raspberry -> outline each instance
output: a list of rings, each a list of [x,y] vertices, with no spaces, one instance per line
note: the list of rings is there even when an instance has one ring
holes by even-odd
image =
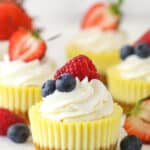
[[[79,55],[75,57],[68,62],[58,70],[57,71],[55,75],[54,74],[54,79],[58,79],[60,76],[61,75],[65,73],[69,73],[75,77],[77,77],[81,80],[82,80],[86,77],[88,77],[89,82],[92,79],[100,79],[100,76],[97,71],[96,68],[92,62],[87,56],[83,55]]]
[[[4,108],[0,108],[0,135],[6,135],[7,133],[8,128],[12,125],[18,123],[25,123],[25,120],[20,116]]]

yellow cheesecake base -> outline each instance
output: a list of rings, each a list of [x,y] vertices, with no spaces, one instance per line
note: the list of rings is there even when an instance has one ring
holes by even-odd
[[[108,76],[107,74],[108,80],[108,86],[111,93],[114,99],[117,102],[123,107],[125,111],[130,111],[131,109],[139,100],[148,96],[150,96],[150,82],[139,79],[125,79],[123,78],[115,67],[112,68],[108,70]]]
[[[119,137],[120,127],[121,118],[122,114],[122,110],[120,106],[116,104],[114,104],[114,110],[112,114],[99,120],[83,122],[72,122],[58,121],[54,121],[44,118],[39,110],[40,108],[40,104],[37,104],[30,109],[29,114],[31,126],[32,135],[34,144],[36,150],[116,150],[116,145]]]
[[[0,85],[0,107],[6,108],[18,114],[22,115],[26,119],[28,120],[28,111],[31,106],[36,103],[41,101],[42,100],[41,91],[40,87],[34,86],[22,87],[6,86]]]

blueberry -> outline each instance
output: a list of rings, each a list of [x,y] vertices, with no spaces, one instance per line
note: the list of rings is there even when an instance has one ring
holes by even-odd
[[[18,143],[23,143],[27,140],[30,135],[30,131],[27,125],[20,123],[16,123],[18,124],[15,124],[9,127],[7,133],[7,137],[13,141],[13,142]]]
[[[55,91],[56,87],[56,81],[54,80],[48,80],[43,84],[42,89],[42,93],[43,97],[45,97],[50,94],[51,94]]]
[[[120,145],[120,149],[123,150],[141,150],[142,148],[142,143],[140,139],[133,135],[129,135],[127,136],[121,141]]]
[[[129,56],[130,55],[134,54],[134,48],[132,46],[128,45],[127,45],[123,47],[122,47],[120,52],[120,56],[122,60],[123,60]]]
[[[62,92],[68,92],[72,91],[75,87],[76,86],[76,82],[75,78],[71,75],[67,73],[66,73],[62,75],[56,80],[56,89],[57,89]]]
[[[150,56],[150,45],[149,45],[145,43],[141,43],[135,47],[135,54],[140,57],[143,58],[145,58]]]

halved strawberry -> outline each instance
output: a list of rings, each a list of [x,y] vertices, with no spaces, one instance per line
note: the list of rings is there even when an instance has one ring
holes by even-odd
[[[107,30],[115,30],[117,29],[120,22],[121,16],[120,5],[121,7],[122,1],[119,0],[119,2],[111,4],[101,3],[103,2],[96,3],[91,7],[89,9],[86,13],[81,23],[81,28],[84,29],[94,27],[98,27],[102,30],[106,31]]]
[[[29,32],[29,31],[24,29],[20,29],[17,31],[11,36],[9,46],[9,58],[11,61],[20,59],[21,60],[27,62],[31,61],[35,59],[42,59],[45,54],[46,50],[46,44],[44,40],[40,38],[40,37],[37,33],[33,32]]]
[[[149,30],[143,34],[133,45],[136,46],[141,43],[146,43],[150,45],[150,30]]]
[[[146,143],[150,143],[150,97],[147,98],[142,100],[138,102],[134,109],[131,112],[127,117],[125,121],[124,127],[128,134],[137,136],[139,138],[144,142]]]
[[[144,142],[146,143],[150,143],[150,123],[148,123],[142,120],[138,117],[130,116],[132,117],[128,117],[126,120],[124,127],[126,130],[128,134],[137,136],[139,138]]]

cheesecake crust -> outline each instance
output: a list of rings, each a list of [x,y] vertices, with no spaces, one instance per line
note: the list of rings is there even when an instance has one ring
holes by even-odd
[[[135,103],[127,103],[114,99],[114,101],[120,105],[123,109],[124,113],[128,113],[132,110],[135,105]]]
[[[35,150],[63,150],[61,149],[49,148],[44,147],[37,145],[39,144],[34,144]],[[93,149],[94,150],[116,150],[117,148],[117,144],[113,144],[115,145],[110,145],[110,147],[109,148],[105,148]],[[68,149],[62,149],[64,150],[70,150]],[[85,149],[81,149],[79,150],[83,150]],[[70,149],[73,150],[75,149]],[[87,149],[86,148],[86,150],[87,150]]]

